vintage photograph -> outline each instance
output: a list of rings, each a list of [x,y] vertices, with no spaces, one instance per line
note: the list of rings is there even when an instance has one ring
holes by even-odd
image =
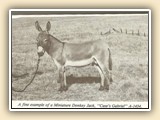
[[[12,111],[34,111],[38,110],[43,111],[125,111],[149,111],[151,108],[151,30],[151,11],[148,9],[86,9],[43,9],[11,9],[9,12],[9,104],[10,102],[9,109]]]

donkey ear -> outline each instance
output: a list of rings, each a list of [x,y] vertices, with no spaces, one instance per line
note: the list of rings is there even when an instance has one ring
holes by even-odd
[[[42,31],[42,28],[40,26],[38,21],[36,21],[35,24],[36,29],[40,32]]]
[[[46,26],[46,30],[49,31],[51,27],[50,21],[49,20]]]

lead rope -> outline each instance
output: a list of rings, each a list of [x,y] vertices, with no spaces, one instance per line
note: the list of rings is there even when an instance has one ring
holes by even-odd
[[[38,57],[37,65],[36,70],[34,75],[30,81],[23,89],[19,90],[13,87],[12,88],[13,91],[18,92],[24,92],[28,86],[32,83],[37,73],[39,66],[40,61],[40,57]]]

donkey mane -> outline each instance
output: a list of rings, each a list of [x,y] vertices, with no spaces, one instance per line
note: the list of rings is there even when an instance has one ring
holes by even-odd
[[[48,35],[53,38],[55,38],[53,39],[61,43],[65,43],[66,42],[62,41],[50,34]],[[51,38],[51,40],[52,40],[52,39]]]
[[[95,42],[99,41],[103,41],[101,40],[96,40],[88,41],[84,41],[79,43],[66,41],[62,41],[59,39],[50,34],[48,35],[58,42],[63,44],[67,43],[68,44],[82,44]]]

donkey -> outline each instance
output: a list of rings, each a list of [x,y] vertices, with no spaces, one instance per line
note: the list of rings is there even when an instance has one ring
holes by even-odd
[[[60,86],[59,91],[66,91],[68,88],[66,80],[66,77],[65,68],[69,66],[76,67],[80,67],[90,65],[95,66],[98,70],[100,74],[101,79],[100,86],[99,90],[101,91],[107,89],[105,90],[109,90],[109,85],[111,81],[112,83],[112,62],[111,53],[109,48],[105,42],[101,40],[85,42],[83,43],[75,43],[63,42],[56,38],[50,34],[49,35],[49,31],[51,27],[50,20],[46,25],[46,30],[42,30],[42,28],[40,26],[38,21],[36,21],[35,24],[36,29],[40,32],[39,33],[37,39],[37,52],[39,56],[39,57],[43,56],[46,51],[51,57],[55,63],[58,69],[59,73],[59,78]]]

